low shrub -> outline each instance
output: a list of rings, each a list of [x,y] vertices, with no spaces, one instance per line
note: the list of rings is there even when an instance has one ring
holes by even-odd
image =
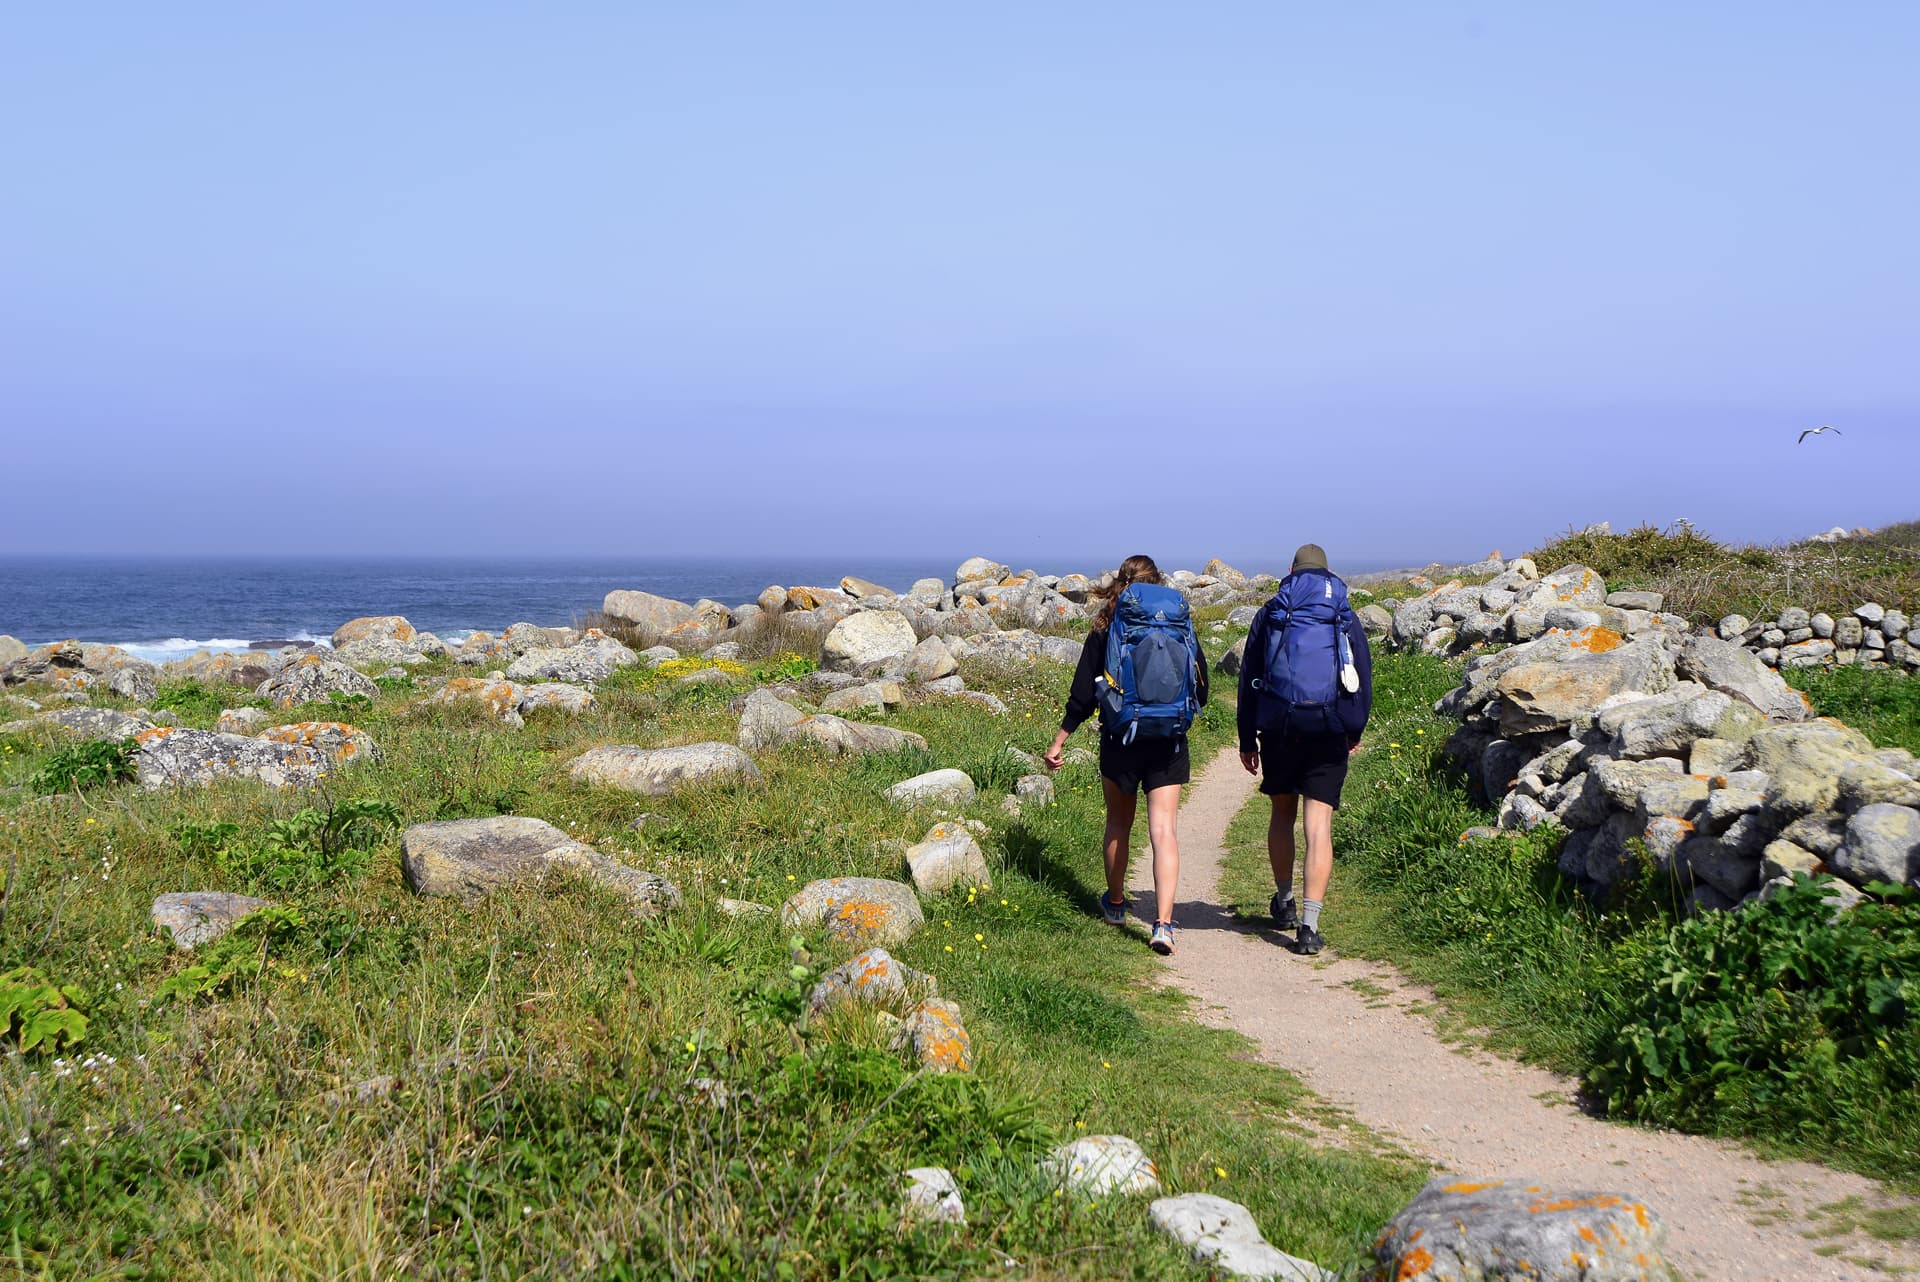
[[[1587,1079],[1615,1113],[1692,1131],[1758,1136],[1856,1152],[1871,1166],[1913,1178],[1920,1145],[1920,1117],[1912,1108],[1887,1108],[1889,1101],[1910,1100],[1920,1080],[1920,891],[1882,886],[1881,897],[1832,918],[1829,878],[1800,878],[1764,903],[1739,912],[1710,913],[1676,925],[1660,944],[1619,967],[1612,977],[1616,990],[1636,995],[1597,1033]]]
[[[131,739],[117,741],[89,740],[58,748],[47,756],[31,778],[28,786],[36,793],[45,795],[75,790],[87,790],[133,779],[137,773],[134,757],[138,745]]]
[[[1544,573],[1569,563],[1583,564],[1600,574],[1612,589],[1656,590],[1666,595],[1666,609],[1706,623],[1736,612],[1752,618],[1772,617],[1788,605],[1843,614],[1872,599],[1890,606],[1920,605],[1920,521],[1888,527],[1871,536],[1828,543],[1810,542],[1772,546],[1724,544],[1682,522],[1664,530],[1646,524],[1620,534],[1573,529],[1529,553]]]

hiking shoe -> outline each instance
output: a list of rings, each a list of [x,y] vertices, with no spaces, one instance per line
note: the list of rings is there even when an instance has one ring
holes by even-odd
[[[1283,931],[1295,930],[1299,925],[1298,905],[1296,897],[1289,895],[1283,899],[1282,893],[1277,890],[1270,901],[1269,910],[1277,929]]]
[[[1315,955],[1321,952],[1324,945],[1324,937],[1314,928],[1301,923],[1297,932],[1294,951],[1303,955]]]
[[[1173,935],[1174,923],[1170,921],[1153,923],[1148,946],[1159,955],[1171,956],[1175,950]]]
[[[1107,924],[1119,926],[1124,924],[1127,910],[1127,904],[1125,900],[1116,903],[1109,899],[1105,892],[1101,893],[1100,900],[1103,917]]]

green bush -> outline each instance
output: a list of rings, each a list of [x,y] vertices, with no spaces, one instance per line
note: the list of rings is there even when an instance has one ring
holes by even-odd
[[[383,800],[364,800],[341,803],[323,811],[306,807],[288,818],[270,823],[257,846],[233,845],[231,832],[211,834],[205,828],[188,832],[188,838],[212,848],[212,856],[224,870],[261,890],[294,891],[321,886],[363,870],[372,847],[400,821],[397,809]]]
[[[21,1054],[37,1049],[56,1050],[71,1046],[83,1040],[87,1024],[84,995],[77,987],[57,984],[36,968],[23,965],[0,975],[0,1035],[12,1040]]]
[[[137,774],[134,757],[138,745],[131,739],[117,741],[88,740],[57,749],[46,758],[30,780],[29,787],[36,793],[45,795],[75,790],[86,790],[132,779]]]
[[[1614,977],[1616,990],[1638,995],[1595,1040],[1588,1080],[1615,1113],[1694,1131],[1752,1135],[1865,1151],[1879,1165],[1913,1174],[1914,1153],[1920,1152],[1920,1118],[1911,1107],[1887,1108],[1889,1101],[1912,1101],[1920,1072],[1920,891],[1881,886],[1882,894],[1831,920],[1830,878],[1800,878],[1765,903],[1737,913],[1708,913],[1674,927],[1661,945],[1621,966]]]

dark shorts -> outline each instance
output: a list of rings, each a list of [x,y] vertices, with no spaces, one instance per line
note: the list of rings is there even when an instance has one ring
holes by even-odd
[[[1131,794],[1143,789],[1148,791],[1165,786],[1187,784],[1191,777],[1191,763],[1186,736],[1141,740],[1125,745],[1102,737],[1099,757],[1100,773],[1122,792]]]
[[[1348,768],[1349,746],[1347,736],[1338,734],[1298,736],[1284,739],[1263,733],[1259,736],[1262,770],[1261,792],[1270,795],[1299,795],[1337,808]]]

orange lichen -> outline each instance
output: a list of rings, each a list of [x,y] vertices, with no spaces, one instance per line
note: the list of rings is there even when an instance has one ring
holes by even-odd
[[[874,901],[853,901],[838,906],[835,913],[836,922],[845,931],[860,934],[868,934],[877,932],[884,927],[891,913],[889,905]]]
[[[1402,1259],[1395,1276],[1402,1282],[1427,1272],[1433,1266],[1433,1255],[1424,1248],[1417,1248],[1407,1253]]]
[[[1601,626],[1595,626],[1581,629],[1572,634],[1568,641],[1569,648],[1594,653],[1603,653],[1616,649],[1624,643],[1624,637],[1620,633]]]
[[[1504,1181],[1492,1181],[1490,1182],[1461,1182],[1445,1186],[1443,1191],[1458,1194],[1471,1194],[1495,1188],[1501,1187]]]
[[[1528,1206],[1529,1213],[1537,1214],[1585,1209],[1609,1209],[1623,1205],[1622,1199],[1613,1195],[1597,1195],[1592,1197],[1576,1199],[1564,1199],[1552,1201],[1537,1200]]]
[[[138,732],[134,737],[137,742],[143,745],[157,742],[176,733],[174,727],[154,727],[147,730]]]

